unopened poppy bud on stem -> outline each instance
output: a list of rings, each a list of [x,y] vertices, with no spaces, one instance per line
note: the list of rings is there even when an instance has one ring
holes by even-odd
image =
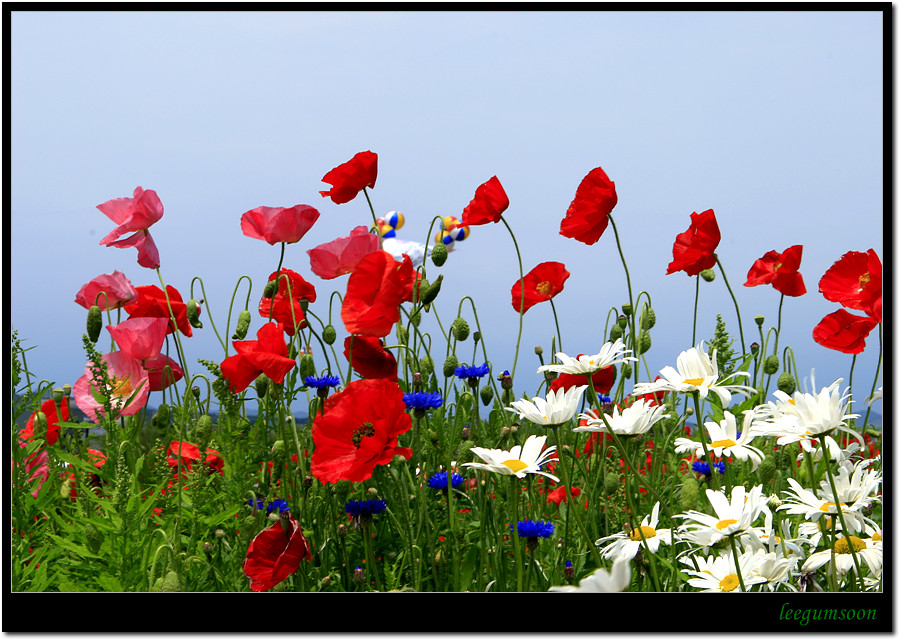
[[[424,293],[422,298],[422,302],[425,306],[431,304],[436,298],[441,288],[443,275],[440,275],[428,288]]]
[[[234,340],[243,340],[246,336],[249,330],[251,319],[251,313],[245,309],[240,312],[238,317],[235,331],[231,338]]]
[[[700,276],[707,282],[713,282],[716,276],[713,269],[707,269],[700,271]]]
[[[36,437],[45,438],[47,431],[47,418],[43,411],[38,410],[34,413],[33,428],[33,435]]]
[[[462,342],[468,338],[470,331],[468,323],[461,317],[457,317],[451,325],[451,330],[457,341]]]
[[[778,377],[777,384],[778,389],[788,395],[793,395],[797,388],[796,380],[790,373],[784,372]]]
[[[441,242],[432,247],[431,259],[434,264],[439,267],[443,265],[446,261],[448,256],[448,251],[446,246]]]
[[[780,364],[778,356],[773,354],[766,358],[763,369],[765,374],[771,375],[777,372]]]
[[[189,322],[193,328],[202,328],[202,323],[199,319],[200,311],[199,303],[195,299],[191,299],[187,302],[186,311]]]
[[[453,376],[455,371],[459,364],[458,360],[454,354],[450,354],[446,359],[443,365],[443,372],[446,378],[447,377]]]
[[[258,398],[264,398],[267,392],[268,388],[268,377],[264,374],[260,374],[257,378],[255,382],[255,387],[257,394]]]
[[[618,322],[610,328],[608,337],[608,341],[613,342],[617,341],[623,337],[623,329]]]
[[[89,310],[86,327],[87,329],[87,335],[92,343],[96,343],[102,330],[102,315],[100,307],[94,304]]]
[[[329,345],[335,344],[336,336],[336,331],[333,325],[329,324],[323,329],[322,338],[325,343]]]
[[[648,331],[655,326],[656,320],[656,315],[654,310],[647,305],[645,305],[642,312],[640,320],[641,329]]]

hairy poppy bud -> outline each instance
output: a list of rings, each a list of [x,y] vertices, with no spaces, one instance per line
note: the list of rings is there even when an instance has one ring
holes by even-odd
[[[458,342],[463,342],[468,338],[470,330],[467,322],[461,317],[457,317],[451,325],[451,331]]]
[[[201,415],[198,419],[194,426],[192,435],[202,452],[205,450],[208,443],[212,436],[213,428],[213,419],[208,415]]]
[[[100,307],[94,304],[89,310],[87,321],[87,335],[92,343],[96,343],[99,338],[102,328],[102,315]]]
[[[32,434],[36,437],[44,438],[46,437],[48,421],[44,411],[39,410],[34,413],[33,428]]]
[[[307,377],[316,377],[315,363],[312,355],[304,355],[300,357],[299,366],[299,376],[301,380]]]
[[[608,472],[605,477],[604,482],[604,491],[607,495],[611,495],[617,492],[620,486],[620,482],[618,474],[614,473]]]
[[[89,551],[94,554],[97,554],[101,547],[103,540],[103,536],[93,523],[89,522],[85,525],[84,534],[85,543]]]
[[[168,425],[170,417],[170,410],[168,405],[164,403],[161,403],[158,408],[151,421],[153,425],[159,428],[164,428]]]
[[[263,298],[269,299],[273,298],[278,290],[277,278],[267,282],[263,292]]]
[[[446,359],[443,365],[443,372],[445,377],[453,376],[456,369],[459,365],[458,360],[454,354],[450,354]]]
[[[422,303],[425,305],[431,304],[436,298],[440,291],[443,277],[443,275],[439,275],[437,279],[432,283],[424,293],[422,297]]]
[[[51,397],[58,406],[60,404],[65,396],[62,388],[54,388],[51,393]]]
[[[622,374],[625,379],[626,379],[630,378],[632,371],[632,365],[629,363],[623,363],[622,370]]]
[[[329,324],[323,329],[322,338],[325,343],[329,345],[335,344],[336,336],[336,331],[333,325]]]
[[[398,342],[403,345],[407,345],[409,338],[409,331],[403,326],[398,324],[396,331]]]
[[[652,342],[649,332],[645,331],[641,331],[637,338],[637,352],[640,354],[644,354],[651,348]]]
[[[788,395],[793,395],[797,388],[796,380],[790,373],[784,372],[778,377],[777,384],[778,389]]]
[[[433,360],[429,355],[425,355],[422,359],[419,360],[419,368],[422,373],[426,375],[430,375],[434,370],[434,364]]]
[[[701,271],[700,270],[700,275],[706,282],[710,282],[714,281],[715,277],[715,272],[711,269],[706,269]]]
[[[258,398],[264,398],[267,392],[268,388],[268,377],[263,373],[258,376],[254,383]]]
[[[630,316],[632,313],[633,309],[632,305],[628,303],[624,303],[621,308],[622,312],[625,316]]]
[[[182,585],[179,575],[173,570],[169,570],[164,577],[157,591],[166,592],[180,592],[182,589]]]
[[[480,392],[480,396],[482,403],[486,406],[490,405],[493,398],[493,389],[490,385],[486,385],[481,388]]]
[[[623,330],[617,322],[610,328],[608,338],[609,342],[614,342],[619,339],[623,337]]]
[[[246,336],[249,330],[251,319],[251,314],[248,310],[244,309],[239,314],[234,334],[232,335],[232,339],[237,340],[243,340]]]
[[[640,323],[641,329],[648,331],[656,324],[656,315],[654,310],[648,306],[645,306],[641,314]]]
[[[200,311],[199,303],[195,299],[191,299],[187,302],[186,309],[187,316],[190,324],[193,328],[202,328],[202,323],[199,319]]]
[[[763,369],[764,373],[771,375],[777,372],[779,368],[779,358],[773,354],[766,358]]]
[[[699,483],[697,479],[691,476],[683,476],[681,484],[681,489],[679,497],[679,504],[682,512],[696,509],[698,504],[699,488]]]
[[[432,249],[431,258],[434,265],[439,267],[443,265],[446,261],[448,256],[448,251],[446,247],[443,243],[437,243]]]

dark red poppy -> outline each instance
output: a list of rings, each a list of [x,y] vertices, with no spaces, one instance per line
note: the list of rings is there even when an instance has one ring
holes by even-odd
[[[677,235],[673,248],[673,260],[668,266],[667,275],[679,271],[684,271],[690,276],[696,276],[703,270],[712,268],[716,263],[715,251],[721,239],[720,233],[714,211],[710,209],[699,214],[695,212],[691,214],[691,225],[686,231]]]
[[[838,303],[849,309],[862,311],[881,323],[882,273],[882,264],[874,249],[869,249],[867,253],[852,251],[845,254],[829,268],[819,281],[819,290],[827,300]]]
[[[157,359],[143,362],[143,367],[148,373],[149,391],[160,391],[177,382],[184,377],[184,373],[178,362],[162,353]]]
[[[69,402],[69,398],[65,397],[61,400],[59,413],[55,402],[52,398],[44,401],[41,405],[40,410],[46,416],[47,424],[46,434],[45,438],[48,445],[53,445],[59,440],[59,422],[66,422],[70,420]],[[34,436],[34,427],[35,413],[32,413],[28,420],[24,429],[19,433],[19,437],[26,443]]]
[[[261,206],[244,213],[241,218],[241,228],[244,235],[252,238],[264,240],[271,245],[278,243],[296,243],[307,233],[320,216],[320,212],[311,206],[299,204],[292,207],[273,207]]]
[[[414,272],[410,258],[405,255],[402,263],[398,263],[390,254],[384,251],[376,251],[365,256],[357,264],[350,276],[340,315],[349,334],[385,337],[400,318],[399,304],[411,298]]]
[[[383,378],[351,381],[345,388],[326,399],[324,414],[317,414],[312,425],[312,434],[315,447],[311,461],[311,474],[324,483],[336,483],[341,480],[361,482],[372,477],[375,466],[390,463],[396,454],[410,460],[412,449],[398,446],[398,437],[411,429],[412,422],[403,399],[404,394],[397,383]]]
[[[199,447],[194,443],[178,441],[172,441],[168,449],[167,461],[170,467],[177,467],[181,458],[181,467],[191,471],[195,462],[199,462],[201,458]],[[207,448],[205,457],[202,461],[211,469],[224,476],[224,467],[225,463],[218,451]]]
[[[243,571],[250,581],[251,591],[260,592],[270,589],[287,578],[298,570],[302,560],[311,560],[312,556],[309,545],[303,534],[297,521],[290,517],[274,523],[258,534],[250,543],[243,565]]]
[[[800,265],[803,249],[802,245],[793,245],[781,253],[773,250],[768,252],[761,258],[755,261],[748,273],[747,280],[744,285],[749,287],[765,284],[770,284],[778,291],[785,295],[796,297],[803,295],[807,292],[802,276],[798,270]]]
[[[151,317],[170,318],[169,301],[173,312],[178,330],[188,337],[192,337],[192,330],[187,315],[187,307],[178,291],[170,285],[166,285],[166,292],[154,285],[136,286],[138,294],[137,301],[124,306],[124,310],[128,313],[130,318],[141,317]],[[170,319],[167,334],[174,333],[175,329]],[[167,302],[166,294],[168,292],[169,302]]]
[[[377,235],[369,232],[365,226],[360,225],[353,229],[348,236],[340,237],[330,242],[322,244],[306,252],[309,256],[311,269],[315,274],[324,279],[333,279],[351,272],[362,257],[380,249],[380,242]]]
[[[461,220],[462,226],[481,225],[491,222],[495,223],[499,222],[503,213],[509,207],[509,199],[498,178],[494,176],[478,187],[473,198],[463,211]]]
[[[813,330],[813,337],[816,342],[828,348],[850,354],[859,354],[865,349],[865,339],[871,331],[878,323],[876,319],[864,316],[858,316],[851,314],[844,309],[839,309],[823,318]]]
[[[232,343],[238,353],[225,359],[221,364],[221,373],[230,382],[232,390],[236,393],[242,392],[262,373],[275,382],[281,384],[286,374],[296,365],[296,361],[288,356],[288,348],[284,338],[284,329],[282,325],[270,322],[262,326],[257,332],[257,340],[247,341],[236,341]]]
[[[309,304],[316,301],[316,291],[314,286],[292,270],[283,268],[278,272],[274,272],[269,276],[268,281],[274,281],[278,275],[278,289],[272,298],[261,297],[258,309],[261,316],[265,318],[271,318],[284,325],[286,333],[292,337],[295,333],[295,321],[297,328],[305,328],[307,324],[301,302],[305,299]]]
[[[597,167],[589,172],[583,179],[576,191],[575,197],[569,206],[560,226],[560,234],[565,237],[569,237],[589,245],[595,244],[603,234],[609,223],[609,215],[618,202],[614,183],[601,168]]]
[[[380,338],[372,336],[349,336],[345,338],[343,355],[349,361],[352,356],[351,367],[365,379],[384,378],[397,381],[397,362],[393,354],[384,348]]]
[[[592,379],[595,391],[599,394],[607,394],[611,389],[615,379],[616,374],[613,366],[608,366],[599,370],[592,374]],[[562,373],[551,382],[549,390],[556,391],[560,389],[567,390],[574,386],[583,386],[588,384],[586,375]]]
[[[538,303],[549,300],[562,291],[566,280],[570,274],[563,263],[550,261],[538,264],[521,279],[514,284],[511,290],[513,308],[519,313],[521,307],[523,313]],[[524,305],[522,305],[523,283],[524,281]]]
[[[355,198],[361,190],[367,187],[374,188],[377,176],[377,154],[370,151],[364,151],[356,154],[348,161],[331,170],[322,178],[323,182],[333,185],[331,190],[319,192],[324,197],[330,197],[336,205],[348,202]]]

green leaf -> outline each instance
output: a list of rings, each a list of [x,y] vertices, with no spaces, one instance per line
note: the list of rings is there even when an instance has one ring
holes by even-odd
[[[98,425],[92,422],[58,422],[59,427],[62,429],[66,428],[70,428],[89,429],[93,427],[97,427]]]
[[[52,539],[59,547],[73,552],[83,557],[88,558],[103,559],[103,557],[92,553],[84,546],[76,543],[67,538],[62,537],[52,534],[48,534],[48,537]]]

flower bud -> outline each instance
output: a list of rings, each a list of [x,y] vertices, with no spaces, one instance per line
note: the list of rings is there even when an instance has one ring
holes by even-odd
[[[468,427],[463,427],[461,431],[461,440],[466,441],[470,440],[470,431]]]
[[[429,355],[425,355],[422,359],[419,360],[419,368],[421,372],[425,375],[429,375],[433,373],[434,369],[434,364],[433,360]]]
[[[608,339],[610,342],[614,342],[619,339],[623,337],[623,328],[617,323],[612,326],[609,331]]]
[[[480,396],[482,403],[486,406],[490,405],[493,399],[493,388],[489,385],[484,385],[480,390]]]
[[[62,401],[65,396],[62,388],[54,388],[51,393],[51,397],[55,403],[55,404],[59,405]]]
[[[328,574],[319,581],[318,585],[320,589],[328,589],[331,585],[332,579]]]
[[[463,342],[468,338],[470,330],[467,322],[461,317],[457,317],[451,325],[451,331],[458,342]]]
[[[621,329],[625,329],[627,327],[628,321],[627,316],[623,314],[624,315],[619,315],[617,319],[617,324]]]
[[[268,388],[266,392],[272,399],[279,400],[282,396],[282,392],[283,388],[282,384],[278,383],[271,379],[268,379]]]
[[[626,379],[630,378],[632,372],[633,366],[629,363],[623,363],[622,370],[622,376]]]
[[[768,485],[774,478],[775,473],[777,469],[775,461],[772,456],[766,456],[760,464],[757,470],[761,481],[764,485]]]
[[[568,584],[570,584],[574,581],[575,571],[574,567],[572,565],[571,561],[565,561],[565,567],[563,573],[564,577]]]
[[[409,333],[407,329],[401,325],[398,324],[396,331],[398,342],[403,345],[407,345],[409,340]]]
[[[501,388],[505,390],[511,390],[513,386],[512,378],[508,371],[505,370],[498,378],[501,384]]]
[[[779,377],[777,381],[777,388],[787,395],[793,395],[797,388],[796,380],[789,372],[783,372]]]
[[[179,575],[173,570],[169,570],[164,577],[157,591],[166,592],[180,592],[182,589],[182,585]]]
[[[751,342],[750,349],[752,354],[755,355],[759,352],[760,346],[757,342],[753,342],[752,344]]]
[[[326,344],[331,345],[335,343],[336,337],[336,331],[333,325],[329,324],[323,328],[322,339]]]
[[[631,304],[629,303],[624,303],[621,308],[622,312],[625,316],[630,316],[632,313],[633,309]]]
[[[258,376],[254,383],[257,395],[260,399],[264,398],[267,392],[268,388],[268,377],[263,373]]]
[[[300,357],[299,364],[299,378],[302,380],[308,377],[315,377],[316,373],[315,364],[313,356],[307,354]]]
[[[243,340],[246,336],[249,330],[251,319],[251,313],[245,309],[239,313],[234,334],[232,336],[232,340]]]
[[[102,315],[100,307],[94,304],[89,310],[86,327],[87,329],[87,335],[92,343],[96,343],[99,338],[102,328]]]
[[[357,566],[354,571],[352,575],[352,581],[358,585],[363,585],[366,581],[365,574],[361,567]]]
[[[607,495],[611,495],[617,492],[619,488],[620,484],[619,477],[617,473],[608,472],[605,477],[604,482],[604,491]]]
[[[503,426],[500,430],[500,435],[501,439],[505,439],[509,437],[511,433],[511,429],[509,427]]]
[[[641,331],[637,337],[637,350],[638,354],[642,354],[646,353],[651,348],[652,342],[649,332],[645,331]]]
[[[158,407],[156,412],[151,420],[151,423],[158,428],[163,429],[169,424],[170,416],[170,410],[168,404],[162,403]]]
[[[441,288],[443,275],[439,275],[435,281],[429,285],[428,289],[424,293],[422,297],[422,302],[425,306],[431,304],[436,298]]]
[[[473,340],[476,344],[480,341],[481,337],[480,331],[476,331],[472,333]]]
[[[186,305],[186,309],[187,317],[191,326],[194,328],[202,328],[202,323],[199,319],[200,311],[199,303],[195,299],[190,299]]]
[[[711,269],[707,269],[700,271],[700,275],[706,282],[710,282],[714,281],[715,277],[715,272]]]
[[[784,504],[777,494],[773,494],[767,498],[766,504],[770,509],[776,510]]]
[[[764,373],[771,375],[777,372],[779,368],[779,358],[774,354],[767,357],[764,363],[763,369]]]
[[[417,371],[412,374],[412,384],[414,389],[421,389],[423,382],[423,375]]]
[[[537,356],[541,356],[543,354],[543,350],[541,346],[540,345],[536,345],[538,346],[535,346],[534,351]]]
[[[277,278],[267,282],[263,292],[263,298],[269,299],[273,298],[278,290]]]
[[[443,372],[445,377],[453,376],[456,369],[459,365],[458,360],[454,354],[450,354],[446,359],[443,365]]]
[[[35,437],[46,438],[48,422],[45,413],[39,410],[34,412],[33,429],[32,433]]]
[[[641,314],[640,325],[641,329],[648,331],[655,326],[656,320],[656,316],[655,312],[652,308],[645,304]]]
[[[698,504],[699,488],[699,483],[697,479],[691,476],[683,476],[681,484],[681,489],[679,497],[679,506],[683,512],[696,509]]]
[[[211,438],[213,429],[213,419],[208,415],[201,415],[198,419],[194,426],[192,433],[193,438],[201,449],[201,452],[205,450],[206,446]]]
[[[85,543],[89,551],[94,554],[98,553],[102,545],[103,540],[103,536],[93,523],[89,522],[85,525],[84,534]]]
[[[758,326],[762,326],[765,320],[764,316],[762,315],[755,315],[754,320]]]
[[[285,442],[282,440],[277,440],[273,443],[272,450],[272,457],[274,462],[274,466],[279,467],[284,465],[287,460],[287,452]]]
[[[209,542],[207,541],[203,543],[203,548],[202,546],[203,551],[207,556],[211,556],[213,552],[213,545]]]
[[[442,242],[435,245],[432,249],[431,258],[434,265],[440,267],[446,262],[448,255],[448,251],[445,245]]]
[[[216,529],[214,534],[217,540],[218,539],[223,539],[227,536],[226,535],[225,531],[222,529]]]
[[[67,383],[67,384],[63,385],[62,390],[65,397],[70,397],[72,392],[72,387],[71,385]]]
[[[417,311],[409,317],[409,322],[415,327],[419,326],[421,322],[422,314]]]

